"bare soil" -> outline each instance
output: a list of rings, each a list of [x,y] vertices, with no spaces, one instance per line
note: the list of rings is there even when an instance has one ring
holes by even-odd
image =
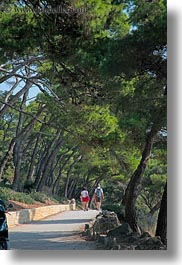
[[[37,201],[33,204],[28,204],[12,200],[8,201],[13,205],[13,208],[7,210],[10,211],[17,211],[23,209],[29,209],[41,207],[52,205],[54,205],[59,204],[54,201],[48,200],[47,199],[45,203],[39,202]]]

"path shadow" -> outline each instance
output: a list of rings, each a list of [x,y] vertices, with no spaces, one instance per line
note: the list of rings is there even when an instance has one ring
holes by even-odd
[[[65,219],[59,220],[47,220],[46,219],[39,221],[34,221],[30,223],[33,224],[54,224],[52,225],[57,224],[78,224],[87,223],[91,220],[93,219],[90,219],[67,219],[63,220]]]
[[[88,250],[88,249],[92,250],[96,249],[95,242],[88,242],[80,238],[80,232],[72,232],[19,232],[11,232],[9,237],[10,239],[10,249],[13,250],[85,250],[83,249]]]

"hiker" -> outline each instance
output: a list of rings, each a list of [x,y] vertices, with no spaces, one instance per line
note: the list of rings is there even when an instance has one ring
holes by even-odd
[[[88,211],[88,204],[90,200],[90,198],[86,187],[83,187],[83,191],[82,189],[80,197],[82,204],[82,208],[84,211]]]
[[[96,190],[95,188],[94,197],[96,205],[96,209],[99,211],[101,211],[101,204],[104,198],[104,195],[103,190],[100,185],[101,184],[98,184]]]

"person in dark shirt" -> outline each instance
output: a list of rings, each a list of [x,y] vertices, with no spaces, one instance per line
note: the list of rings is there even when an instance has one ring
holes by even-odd
[[[104,195],[103,190],[100,185],[101,184],[98,184],[96,190],[95,188],[94,197],[96,205],[96,209],[99,211],[101,211],[101,205],[104,198]]]

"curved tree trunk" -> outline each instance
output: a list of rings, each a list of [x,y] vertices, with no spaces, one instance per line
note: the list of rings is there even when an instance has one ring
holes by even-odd
[[[9,107],[8,104],[9,104],[12,105],[18,101],[18,99],[30,89],[32,85],[32,84],[33,83],[28,80],[23,88],[16,93],[12,98],[12,99],[8,101],[9,100],[5,99],[5,103],[1,108],[0,111],[0,116],[2,116]],[[7,104],[6,104],[7,102],[9,103]]]
[[[164,189],[164,192],[162,198],[158,218],[156,232],[156,236],[160,236],[161,237],[161,241],[165,244],[167,244],[167,182]]]
[[[125,192],[125,194],[122,203],[125,207],[125,219],[129,224],[131,228],[134,232],[139,232],[140,234],[140,230],[139,227],[137,223],[136,211],[135,206],[138,195],[139,196],[141,188],[141,180],[145,170],[148,160],[149,159],[153,141],[154,137],[158,131],[160,129],[154,125],[151,129],[151,130],[146,139],[146,141],[141,160],[136,170],[132,176],[130,181]]]
[[[4,112],[5,112],[4,107],[7,106],[6,104],[8,101],[10,97],[13,93],[16,88],[20,82],[16,76],[16,80],[14,84],[10,90],[8,91],[4,100],[4,104],[2,104],[2,106],[0,108],[0,116],[2,116]]]

